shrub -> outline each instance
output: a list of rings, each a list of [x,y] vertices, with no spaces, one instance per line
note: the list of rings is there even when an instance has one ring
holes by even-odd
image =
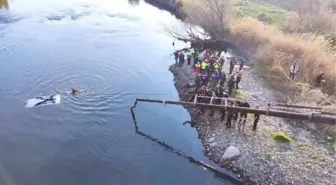
[[[325,80],[327,81],[326,88],[330,94],[335,94],[336,72],[335,74],[336,60],[333,48],[330,45],[330,41],[325,39],[325,37],[312,34],[286,34],[269,26],[268,26],[257,20],[250,18],[245,18],[232,26],[232,35],[239,44],[244,45],[250,48],[255,48],[257,53],[257,59],[270,66],[267,72],[277,73],[283,75],[278,75],[283,79],[288,78],[282,74],[284,71],[274,70],[274,66],[280,66],[286,73],[291,65],[295,60],[298,64],[300,70],[296,78],[305,83],[311,84],[313,87],[317,75],[322,71],[325,73]]]
[[[285,142],[291,142],[292,140],[292,138],[291,137],[286,135],[285,133],[279,132],[272,132],[271,135],[273,139]]]

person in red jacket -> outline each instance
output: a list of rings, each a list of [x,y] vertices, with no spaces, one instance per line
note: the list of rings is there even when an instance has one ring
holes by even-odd
[[[195,70],[193,70],[197,73],[200,73],[201,71],[201,66],[200,62],[196,62],[198,63],[195,65]]]
[[[185,59],[184,54],[182,51],[179,53],[179,67],[182,67],[184,63]]]

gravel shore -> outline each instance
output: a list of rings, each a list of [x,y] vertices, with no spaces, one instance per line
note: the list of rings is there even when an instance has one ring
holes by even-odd
[[[214,117],[210,117],[207,112],[200,115],[195,108],[187,108],[190,113],[193,121],[197,121],[195,126],[198,132],[203,145],[205,155],[215,162],[233,171],[241,179],[247,184],[268,185],[329,185],[336,184],[336,158],[331,139],[325,137],[322,130],[318,130],[315,124],[307,122],[300,122],[279,118],[262,116],[259,122],[257,131],[252,131],[252,120],[247,121],[245,128],[242,125],[236,124],[231,128],[225,128],[225,122],[220,122],[220,113],[216,112]],[[282,101],[280,93],[273,92],[264,84],[256,71],[252,68],[244,70],[244,75],[240,84],[240,87],[250,100],[276,102]],[[195,75],[191,66],[186,65],[182,68],[172,65],[169,70],[174,74],[175,80],[175,85],[179,93],[180,101],[189,101],[191,88],[184,88],[185,84],[194,82]],[[230,146],[236,147],[241,154],[231,160],[221,160],[225,150]],[[274,140],[269,133],[274,132],[282,132],[294,138],[290,143],[285,143]],[[225,71],[228,71],[227,66],[225,66]],[[251,104],[253,108],[257,104]]]

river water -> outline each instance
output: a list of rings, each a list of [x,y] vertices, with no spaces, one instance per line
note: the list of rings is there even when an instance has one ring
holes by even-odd
[[[171,152],[154,142],[136,133],[133,120],[129,109],[133,104],[135,97],[178,100],[178,95],[173,83],[173,76],[167,69],[174,62],[170,55],[173,50],[172,39],[164,33],[163,28],[178,23],[177,19],[169,13],[142,2],[115,0],[16,0],[8,3],[11,8],[7,11],[1,10],[0,17],[0,185],[80,185],[135,184],[139,185],[234,184],[227,179],[220,179],[210,171],[206,170]],[[200,160],[208,161],[202,154],[202,147],[197,137],[197,132],[188,126],[182,126],[183,122],[191,118],[182,106],[166,106],[154,104],[139,103],[135,111],[137,122],[140,130]],[[62,104],[29,109],[24,109],[24,102],[34,96],[61,94]],[[82,92],[75,96],[65,93],[72,87],[79,88]],[[177,43],[177,47],[184,47],[184,43]]]

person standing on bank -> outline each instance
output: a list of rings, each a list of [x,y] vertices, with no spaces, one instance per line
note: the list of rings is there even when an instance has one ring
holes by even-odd
[[[179,54],[179,66],[180,68],[183,66],[185,59],[185,57],[182,50]]]
[[[241,57],[240,61],[239,70],[242,70],[244,65],[245,60]]]
[[[228,129],[229,128],[232,126],[232,121],[234,114],[232,111],[227,111],[228,113],[226,125]],[[230,101],[229,106],[234,106],[233,102],[231,102]]]
[[[191,63],[191,59],[193,54],[190,48],[187,53],[187,64],[190,65]]]
[[[299,69],[299,68],[296,62],[294,62],[290,67],[290,77],[293,81],[294,80],[295,76]]]
[[[254,117],[253,127],[252,130],[256,130],[257,129],[257,125],[260,117],[260,114],[256,114],[255,112]],[[259,106],[255,107],[258,108],[259,108]]]
[[[235,72],[231,74],[228,78],[228,83],[227,84],[229,89],[228,92],[229,96],[231,96],[233,88],[234,88],[235,82]]]
[[[235,57],[231,58],[230,62],[230,66],[229,73],[230,75],[232,73],[234,68],[236,64],[235,58],[233,58]]]
[[[239,121],[240,123],[243,119],[243,125],[245,125],[247,118],[248,113],[244,111],[241,111],[240,113],[240,117]],[[250,104],[247,102],[243,102],[239,105],[241,106],[239,107],[250,108]]]
[[[319,74],[316,78],[316,87],[320,88],[321,86],[322,88],[322,82],[325,82],[324,77],[324,72],[321,72],[320,75]]]
[[[236,89],[239,89],[239,86],[238,86],[241,80],[243,73],[243,72],[241,69],[238,73],[237,71],[236,83],[235,81],[236,85]]]
[[[177,65],[179,63],[178,60],[179,53],[177,49],[174,53],[175,61]]]

